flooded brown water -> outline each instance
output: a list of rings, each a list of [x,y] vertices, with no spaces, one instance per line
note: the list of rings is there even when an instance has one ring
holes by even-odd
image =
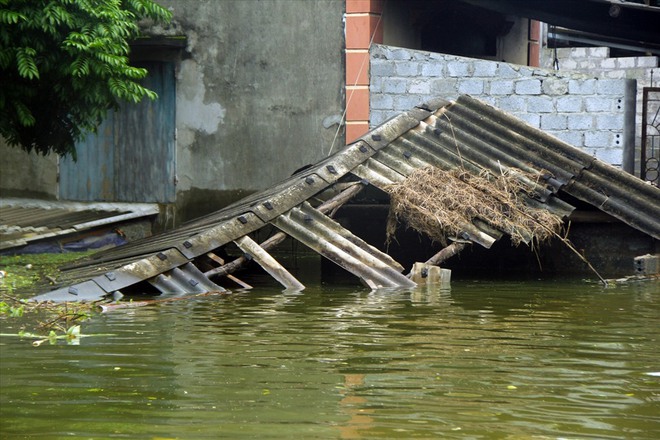
[[[660,283],[652,282],[606,288],[587,282],[454,282],[450,289],[431,288],[373,291],[351,286],[333,287],[318,285],[299,293],[283,293],[276,288],[260,288],[227,296],[212,296],[108,313],[83,323],[80,345],[32,345],[28,339],[0,337],[0,438],[178,439],[255,438],[340,439],[344,438],[401,439],[660,439]],[[6,321],[2,333],[18,331]]]

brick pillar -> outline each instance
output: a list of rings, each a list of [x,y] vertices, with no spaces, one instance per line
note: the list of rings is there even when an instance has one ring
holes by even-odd
[[[540,65],[541,30],[540,22],[536,20],[531,20],[530,18],[529,22],[528,41],[528,65],[534,67],[539,67]]]
[[[383,5],[383,0],[346,0],[346,18],[345,22],[346,54],[346,143],[350,143],[368,131],[369,127],[369,48],[371,43],[383,43],[383,30],[381,18]]]

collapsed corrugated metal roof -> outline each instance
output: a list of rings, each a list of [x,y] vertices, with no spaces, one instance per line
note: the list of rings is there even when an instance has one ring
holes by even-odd
[[[301,284],[247,235],[271,224],[352,273],[373,288],[415,285],[412,281],[401,273],[403,268],[390,257],[357,237],[325,214],[335,206],[355,194],[360,186],[371,185],[384,189],[393,183],[405,181],[415,170],[431,166],[446,170],[460,168],[477,175],[487,169],[497,175],[510,168],[541,175],[541,181],[524,181],[528,189],[524,203],[545,209],[565,218],[575,208],[559,197],[565,193],[594,206],[656,239],[660,239],[660,190],[581,151],[505,113],[469,96],[461,96],[456,102],[435,100],[392,118],[342,150],[271,188],[255,194],[221,210],[166,233],[103,252],[65,271],[68,285],[34,298],[38,300],[96,300],[140,285],[151,286],[164,294],[224,290],[212,280],[227,272],[215,252],[233,241],[287,288],[302,288]],[[463,238],[489,248],[504,232],[480,222],[464,226]],[[332,188],[345,190],[319,206],[315,199],[322,198]],[[219,266],[207,269],[209,258]]]
[[[65,237],[105,225],[110,225],[147,216],[155,216],[160,212],[157,204],[118,203],[91,203],[56,201],[47,201],[13,198],[5,198],[0,200],[0,251],[6,251],[11,249],[20,248],[39,241],[51,239],[61,239]]]

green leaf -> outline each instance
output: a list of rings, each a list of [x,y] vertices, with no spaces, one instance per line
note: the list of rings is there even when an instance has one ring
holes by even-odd
[[[25,127],[30,127],[35,125],[36,121],[35,117],[27,106],[22,102],[15,102],[14,106],[19,119],[20,124]]]
[[[17,64],[18,71],[21,76],[25,78],[32,79],[39,79],[39,73],[34,56],[36,53],[34,49],[28,48],[18,48],[16,52]]]
[[[0,9],[0,23],[5,24],[16,24],[22,21],[26,21],[26,16],[18,12],[2,9]]]
[[[75,143],[88,132],[95,130],[109,108],[117,108],[119,101],[138,102],[145,97],[155,100],[156,94],[137,83],[147,74],[145,70],[129,65],[129,41],[139,36],[139,21],[146,19],[164,23],[172,17],[171,12],[150,0],[0,0],[0,75],[3,79],[0,94],[0,135],[11,145],[42,154],[54,153],[75,156]]]
[[[80,57],[74,61],[71,65],[71,73],[75,76],[80,77],[88,75],[90,72],[89,66],[89,62],[88,58]]]

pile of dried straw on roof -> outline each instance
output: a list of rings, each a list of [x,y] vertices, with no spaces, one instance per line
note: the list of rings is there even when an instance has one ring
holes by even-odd
[[[529,190],[513,173],[496,176],[488,172],[476,176],[462,169],[447,171],[431,167],[416,170],[404,182],[391,185],[386,189],[392,199],[387,230],[388,239],[393,237],[398,223],[403,221],[410,227],[429,236],[433,240],[446,244],[447,238],[459,236],[465,230],[462,226],[478,219],[510,235],[513,243],[517,245],[523,242],[544,242],[560,231],[562,219],[546,210],[529,207],[522,200],[522,194]],[[522,172],[514,170],[516,175],[521,176]]]

